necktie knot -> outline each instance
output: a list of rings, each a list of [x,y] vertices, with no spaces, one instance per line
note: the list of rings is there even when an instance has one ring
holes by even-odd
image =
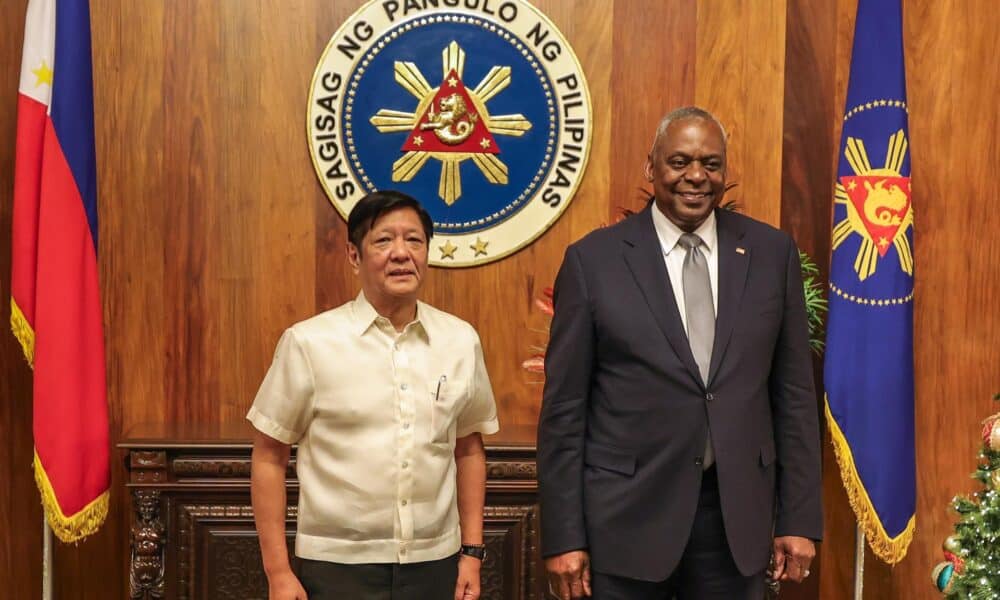
[[[687,250],[690,250],[696,248],[701,245],[703,241],[697,234],[691,233],[685,233],[680,236],[678,243]]]

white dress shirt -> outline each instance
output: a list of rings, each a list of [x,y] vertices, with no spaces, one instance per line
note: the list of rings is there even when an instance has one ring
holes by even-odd
[[[488,434],[498,431],[496,407],[477,332],[468,323],[418,301],[416,319],[399,332],[361,294],[353,301],[292,326],[282,335],[271,366],[246,418],[262,433],[287,444],[297,443],[297,472],[300,485],[297,523],[296,554],[304,558],[342,563],[408,563],[441,559],[457,552],[461,543],[458,516],[454,451],[456,439],[477,432]]]
[[[687,327],[682,275],[683,265],[687,250],[678,243],[681,235],[685,232],[667,218],[655,204],[651,212],[655,230],[660,243],[674,296],[685,331],[687,333]],[[718,315],[718,239],[714,210],[694,233],[700,237],[703,242],[700,249],[706,259],[712,293],[714,314]]]

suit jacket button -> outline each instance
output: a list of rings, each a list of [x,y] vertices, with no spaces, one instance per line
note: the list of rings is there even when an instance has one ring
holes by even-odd
[[[707,393],[705,397],[706,400],[709,401],[713,401],[714,399],[714,395],[711,393]]]
[[[697,466],[701,466],[703,462],[703,460],[701,456],[699,456],[695,458],[694,464]]]

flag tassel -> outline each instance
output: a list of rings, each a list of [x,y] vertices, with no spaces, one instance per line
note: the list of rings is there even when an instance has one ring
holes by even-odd
[[[39,490],[44,511],[49,524],[56,537],[65,543],[76,542],[95,533],[106,519],[109,507],[109,493],[107,489],[75,514],[67,516],[62,511],[48,477],[36,452],[34,458],[34,471],[36,483]]]
[[[10,321],[13,333],[21,345],[24,354],[29,366],[33,367],[34,360],[35,334],[33,329],[12,296],[11,301],[11,312]]]
[[[896,564],[904,558],[915,531],[915,516],[911,516],[905,528],[895,537],[890,537],[881,523],[874,506],[858,474],[850,447],[837,422],[833,417],[829,405],[829,400],[824,397],[824,408],[841,477],[847,493],[850,505],[857,518],[858,525],[872,550],[879,558],[890,564]]]

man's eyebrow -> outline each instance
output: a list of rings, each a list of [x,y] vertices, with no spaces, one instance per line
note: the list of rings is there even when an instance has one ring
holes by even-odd
[[[694,156],[690,154],[683,151],[676,151],[666,156],[668,159],[676,157],[689,158],[694,158]],[[721,153],[711,153],[713,154],[708,154],[698,157],[703,160],[706,159],[721,159],[724,155]]]

